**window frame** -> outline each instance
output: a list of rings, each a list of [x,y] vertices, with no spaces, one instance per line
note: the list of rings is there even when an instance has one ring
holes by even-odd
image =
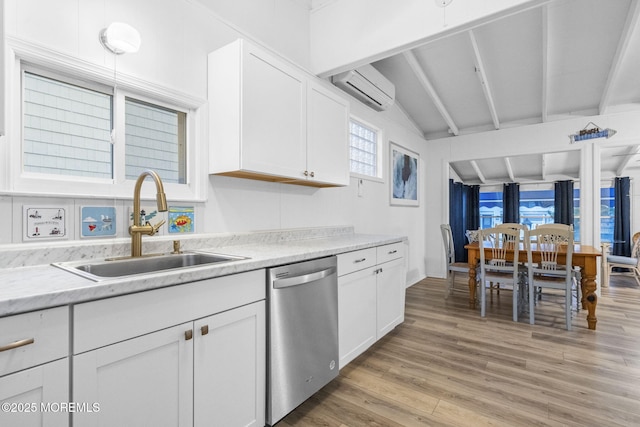
[[[186,175],[184,184],[165,183],[165,190],[170,200],[198,202],[206,200],[206,177],[208,153],[208,146],[197,142],[204,138],[203,107],[207,104],[205,100],[126,75],[118,75],[114,82],[114,68],[87,63],[73,57],[36,46],[29,45],[12,40],[7,40],[8,54],[12,66],[8,67],[7,80],[10,90],[8,102],[11,113],[8,118],[6,141],[0,148],[0,160],[4,163],[6,172],[0,179],[0,193],[14,195],[85,198],[131,199],[136,180],[126,180],[124,173],[125,140],[124,103],[125,97],[186,113],[186,144],[185,159]],[[112,108],[115,143],[113,154],[113,179],[31,173],[23,171],[23,110],[24,88],[21,79],[26,68],[30,72],[102,92],[107,88],[116,88]],[[142,193],[143,198],[155,198],[155,193],[150,186],[143,186]]]
[[[349,120],[349,129],[352,121],[356,122],[361,125],[375,131],[377,136],[376,141],[376,162],[377,174],[376,176],[366,175],[351,171],[351,133],[349,130],[349,170],[350,176],[359,179],[383,183],[385,174],[383,164],[384,159],[383,140],[383,130],[379,127],[372,124],[353,115],[350,115]]]

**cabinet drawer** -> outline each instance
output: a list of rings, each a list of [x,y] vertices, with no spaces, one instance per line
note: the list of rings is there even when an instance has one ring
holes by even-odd
[[[266,291],[265,281],[266,275],[264,270],[253,271],[215,278],[153,290],[80,304],[74,306],[74,324],[73,331],[74,343],[73,354],[76,354],[197,319],[257,301],[265,299]]]
[[[338,275],[340,276],[370,267],[376,264],[376,248],[365,249],[341,254],[338,255]]]
[[[0,376],[62,358],[67,356],[69,351],[69,307],[65,306],[56,308],[37,311],[0,318],[0,341],[0,372]]]
[[[377,263],[379,264],[400,258],[404,256],[404,242],[392,243],[394,244],[385,245],[377,247]]]

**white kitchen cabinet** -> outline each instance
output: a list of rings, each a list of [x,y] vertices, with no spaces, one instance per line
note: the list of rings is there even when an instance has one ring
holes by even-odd
[[[97,402],[100,406],[99,413],[74,413],[74,425],[83,426],[123,426],[127,425],[180,426],[189,426],[193,424],[193,347],[192,340],[185,337],[185,332],[192,331],[193,323],[187,323],[74,356],[73,361],[73,397],[75,401],[86,402]]]
[[[339,344],[340,368],[345,366],[404,320],[405,279],[404,244],[400,242],[351,252],[338,255]]]
[[[377,323],[376,286],[375,267],[370,267],[338,277],[339,327],[339,368],[341,369],[372,345],[377,339]]]
[[[265,273],[263,269],[249,272],[74,305],[73,399],[81,401],[100,402],[100,412],[95,414],[74,414],[75,425],[106,426],[118,425],[203,426],[264,425],[266,351],[265,346]]]
[[[376,282],[377,290],[377,339],[383,338],[382,337],[404,321],[405,285],[405,268],[404,259],[400,258],[377,266]]]
[[[5,405],[0,412],[0,426],[10,426],[33,427],[39,426],[56,427],[65,427],[69,426],[70,411],[60,406],[69,402],[69,358],[65,358],[0,377],[0,401]]]
[[[194,397],[194,426],[246,426],[263,427],[265,420],[266,338],[265,301],[252,304],[196,321],[194,328],[195,338]]]
[[[319,186],[348,185],[348,103],[316,81],[314,77],[245,40],[240,39],[209,54],[208,60],[209,140],[209,173],[279,182]]]
[[[0,425],[39,426],[66,426],[69,422],[69,412],[58,405],[69,402],[69,307],[58,307],[0,318],[0,375],[0,402],[5,404],[0,412]]]
[[[316,82],[310,81],[308,87],[307,120],[307,164],[306,169],[309,175],[309,179],[319,182],[332,183],[345,186],[349,184],[349,171],[348,130],[349,106],[348,102]]]

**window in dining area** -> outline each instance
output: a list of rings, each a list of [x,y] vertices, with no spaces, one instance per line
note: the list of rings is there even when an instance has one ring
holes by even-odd
[[[554,203],[554,189],[546,189],[522,190],[522,185],[519,194],[519,223],[524,224],[530,229],[534,228],[542,224],[553,223],[555,210]],[[491,228],[503,222],[503,193],[500,191],[480,191],[480,222],[481,228]],[[578,242],[580,234],[580,196],[579,189],[574,189],[573,194],[574,218],[574,237]]]

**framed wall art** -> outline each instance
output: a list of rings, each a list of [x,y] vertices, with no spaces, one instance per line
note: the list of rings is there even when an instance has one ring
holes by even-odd
[[[419,190],[420,183],[419,154],[409,150],[394,143],[390,142],[390,152],[389,156],[390,160],[390,204],[404,206],[419,206]]]

